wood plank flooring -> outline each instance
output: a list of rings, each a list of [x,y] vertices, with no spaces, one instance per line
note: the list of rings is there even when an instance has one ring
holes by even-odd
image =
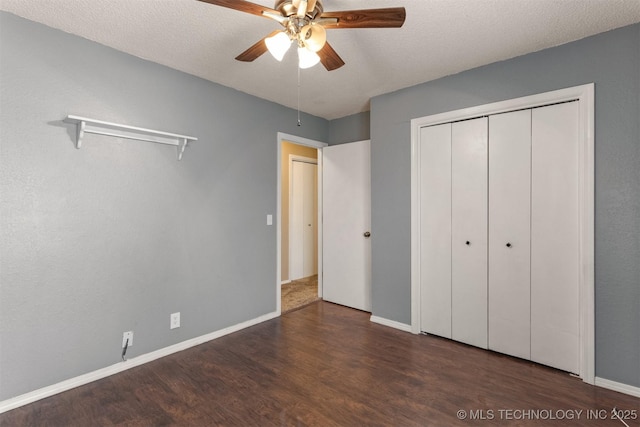
[[[531,363],[430,336],[418,336],[369,322],[369,314],[325,302],[318,302],[278,318],[153,362],[0,415],[0,426],[214,426],[443,426],[522,425],[625,426],[610,415],[613,408],[629,411],[625,423],[630,426],[640,426],[640,399],[589,385],[562,372]],[[459,419],[458,411],[464,411],[465,419]]]

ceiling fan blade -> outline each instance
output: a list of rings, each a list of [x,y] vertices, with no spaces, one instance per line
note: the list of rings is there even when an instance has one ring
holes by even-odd
[[[272,19],[274,19],[270,16],[265,14],[278,15],[282,16],[279,11],[260,5],[246,1],[242,0],[199,0],[199,1],[236,10],[247,13]]]
[[[332,19],[337,19],[337,22],[320,22],[324,27],[328,29],[357,28],[378,28],[401,27],[405,21],[406,15],[405,7],[397,7],[395,8],[367,9],[359,10],[323,12],[320,18],[323,19],[327,18]]]
[[[320,56],[320,61],[327,70],[331,71],[341,67],[346,64],[344,62],[336,52],[330,45],[329,43],[325,43],[324,47],[316,53]]]
[[[276,30],[257,42],[239,55],[235,59],[239,61],[248,62],[252,62],[263,54],[268,51],[265,41],[266,38],[271,37],[282,31]]]

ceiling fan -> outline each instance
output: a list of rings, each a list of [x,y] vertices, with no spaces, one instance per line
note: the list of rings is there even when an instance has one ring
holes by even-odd
[[[280,62],[293,42],[297,43],[300,68],[308,68],[320,62],[329,72],[346,64],[326,40],[326,29],[402,27],[406,14],[404,7],[368,9],[328,12],[324,12],[322,0],[276,0],[273,9],[244,0],[198,0],[208,3],[275,20],[283,26],[284,30],[276,30],[250,47],[234,59],[249,63],[268,51]]]

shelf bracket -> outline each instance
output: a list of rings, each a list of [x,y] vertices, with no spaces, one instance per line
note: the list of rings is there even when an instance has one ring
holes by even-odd
[[[70,115],[63,121],[77,125],[76,136],[76,148],[80,149],[85,134],[95,134],[121,138],[165,144],[177,146],[178,152],[178,160],[182,159],[185,150],[189,142],[197,141],[197,138],[189,136],[120,124],[87,118],[73,115]]]
[[[76,147],[78,149],[80,149],[82,143],[82,139],[84,136],[85,128],[86,124],[83,120],[77,124]]]
[[[184,138],[181,138],[180,140],[180,144],[178,150],[178,160],[182,160],[183,154],[186,148],[188,143],[188,139]]]

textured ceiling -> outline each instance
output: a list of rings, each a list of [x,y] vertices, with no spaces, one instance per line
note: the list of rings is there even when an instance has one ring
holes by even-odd
[[[483,65],[551,47],[640,21],[640,0],[324,0],[325,11],[404,6],[407,12],[406,22],[401,29],[351,29],[329,30],[327,39],[347,64],[329,73],[320,65],[301,71],[301,110],[330,120],[368,110],[371,97]],[[237,55],[270,32],[281,27],[274,21],[193,0],[0,0],[0,9],[97,42],[116,49],[293,108],[297,108],[297,80],[296,55],[292,49],[280,64],[267,53],[251,63],[234,61]],[[258,4],[273,7],[274,1],[254,0]]]

